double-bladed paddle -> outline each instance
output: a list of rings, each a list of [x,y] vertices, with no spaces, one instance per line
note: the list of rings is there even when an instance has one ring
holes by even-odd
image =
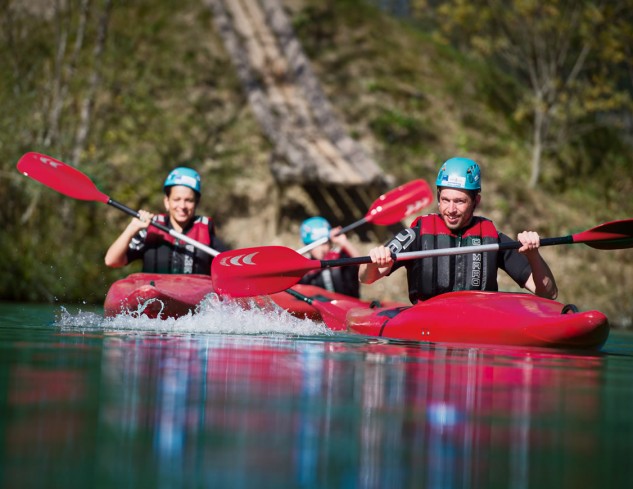
[[[17,169],[25,175],[37,181],[62,194],[75,199],[100,202],[110,205],[134,217],[139,218],[139,212],[114,200],[99,190],[87,175],[61,161],[50,156],[34,152],[30,152],[23,155],[18,162]],[[396,222],[427,206],[432,198],[432,193],[426,181],[420,179],[412,181],[382,195],[374,202],[364,218],[343,228],[339,233],[343,233],[353,229],[366,222],[372,222],[378,225],[388,225]],[[156,222],[152,222],[152,225],[176,238],[180,239],[213,256],[217,256],[220,252],[185,235]],[[324,238],[301,249],[298,253],[304,253],[318,245],[327,242],[328,238]]]
[[[80,171],[52,157],[39,153],[31,152],[21,156],[16,168],[25,175],[66,196],[80,200],[101,202],[112,206],[134,217],[139,218],[138,212],[114,200],[99,190],[89,177]],[[391,205],[383,211],[377,210],[371,215],[379,215],[382,223],[390,211],[392,215],[398,214],[403,217],[426,205],[423,194],[426,183],[413,182],[399,188],[385,195],[391,195]],[[321,315],[322,319],[331,330],[346,330],[345,315],[347,309],[358,306],[357,301],[349,301],[321,302],[298,292],[290,288],[286,292],[314,307]],[[195,247],[213,256],[218,256],[220,252],[156,222],[151,222],[154,226],[181,240],[191,244]],[[386,196],[381,196],[371,208],[378,209],[378,204]]]
[[[110,205],[136,218],[140,217],[140,213],[112,199],[100,191],[87,175],[72,167],[50,156],[34,152],[30,152],[23,155],[18,162],[17,169],[25,175],[53,189],[62,194],[75,199],[100,202]],[[178,239],[188,243],[201,250],[213,256],[217,256],[220,252],[157,222],[152,221],[150,224]]]
[[[422,179],[417,179],[402,185],[382,195],[375,200],[364,217],[355,222],[344,227],[338,231],[336,235],[342,234],[352,230],[365,223],[373,223],[377,225],[384,226],[395,224],[406,217],[419,211],[430,204],[433,198],[431,189],[426,181]],[[296,251],[301,254],[304,254],[316,247],[329,241],[329,237],[323,237]]]
[[[296,284],[305,273],[312,270],[333,267],[366,264],[372,261],[369,256],[331,260],[308,259],[292,249],[280,246],[269,246],[238,249],[220,253],[212,262],[212,277],[218,292],[235,297],[242,297],[274,293],[288,288]],[[633,248],[633,218],[604,223],[585,231],[575,234],[559,237],[541,238],[540,246],[582,243],[596,249],[607,250]],[[516,240],[501,243],[400,253],[391,255],[394,260],[408,260],[432,257],[506,250],[519,248],[523,245]]]

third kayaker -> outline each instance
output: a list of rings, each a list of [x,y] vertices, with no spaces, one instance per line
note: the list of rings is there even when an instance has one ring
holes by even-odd
[[[303,221],[300,227],[301,238],[304,245],[309,245],[322,238],[329,237],[329,241],[317,246],[310,251],[310,258],[320,260],[331,260],[359,256],[358,252],[344,234],[337,235],[341,227],[332,228],[329,222],[321,216],[314,216]],[[360,293],[358,278],[358,266],[346,266],[342,267],[327,268],[307,273],[299,283],[318,286],[332,292],[336,292],[358,298]]]
[[[214,224],[210,217],[196,215],[196,210],[201,198],[201,179],[198,171],[185,167],[178,167],[169,173],[163,185],[165,214],[155,215],[145,210],[139,210],[140,218],[133,218],[126,228],[108,249],[105,258],[105,265],[112,267],[122,267],[135,260],[143,259],[143,273],[193,273],[210,275],[212,256],[188,243],[182,242],[161,230],[149,226],[152,219],[209,247],[223,251],[225,248],[215,235]]]
[[[498,232],[491,220],[473,215],[481,199],[481,173],[479,165],[471,158],[455,157],[444,162],[439,171],[436,182],[439,213],[419,217],[407,228],[392,238],[387,245],[373,248],[369,253],[373,263],[361,265],[359,269],[359,281],[369,285],[404,265],[407,271],[409,298],[413,304],[446,292],[461,290],[475,290],[498,291],[497,270],[502,268],[520,286],[541,297],[556,299],[558,292],[553,274],[539,252],[540,237],[535,231],[525,231],[518,234],[517,239],[522,245],[518,250],[514,250],[434,257],[396,262],[391,259],[391,252],[395,253],[497,243],[511,240],[507,235]]]

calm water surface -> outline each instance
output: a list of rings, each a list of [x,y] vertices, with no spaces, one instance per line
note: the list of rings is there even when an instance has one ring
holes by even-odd
[[[601,352],[577,355],[558,350],[483,348],[374,341],[348,335],[330,335],[321,324],[297,320],[277,312],[239,311],[218,304],[194,316],[165,321],[126,316],[105,320],[100,309],[9,303],[0,304],[0,488],[62,487],[70,488],[174,488],[178,487],[257,488],[549,488],[633,487],[633,334],[615,331]]]

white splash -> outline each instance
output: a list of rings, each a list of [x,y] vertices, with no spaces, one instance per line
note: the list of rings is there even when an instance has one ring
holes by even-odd
[[[320,335],[332,335],[333,333],[322,323],[295,317],[279,307],[271,301],[262,308],[251,303],[251,308],[246,308],[236,303],[219,299],[217,295],[211,293],[198,307],[196,311],[178,318],[154,319],[142,315],[142,305],[135,311],[129,311],[113,317],[106,317],[90,312],[70,313],[66,308],[62,308],[54,324],[65,331],[151,332],[168,333],[199,333],[251,335],[276,334],[305,336]]]

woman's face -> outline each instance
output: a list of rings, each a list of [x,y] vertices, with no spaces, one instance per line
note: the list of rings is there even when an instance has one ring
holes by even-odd
[[[172,187],[169,196],[165,195],[164,202],[165,208],[170,217],[172,224],[176,224],[183,228],[188,224],[190,220],[194,217],[197,204],[196,203],[196,194],[194,190],[185,186],[178,185]]]

